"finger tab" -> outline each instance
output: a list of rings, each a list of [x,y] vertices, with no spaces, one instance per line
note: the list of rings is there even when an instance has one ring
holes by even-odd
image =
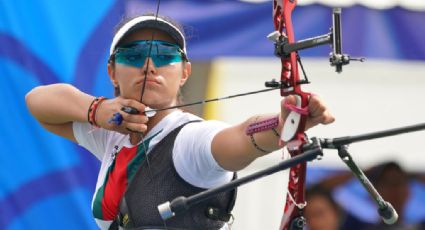
[[[126,106],[125,106],[121,108],[122,111],[127,113],[130,114],[139,114],[139,111],[136,109],[132,107]]]

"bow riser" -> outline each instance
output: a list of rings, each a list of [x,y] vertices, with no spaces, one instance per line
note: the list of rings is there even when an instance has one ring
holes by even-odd
[[[304,193],[305,189],[306,163],[302,163],[290,169],[288,188],[288,192],[285,207],[280,229],[289,229],[294,219],[302,215],[302,208],[297,204],[305,204],[305,198]],[[281,74],[281,82],[283,86],[281,90],[281,96],[296,95],[299,102],[297,103],[299,107],[304,108],[308,107],[308,99],[310,94],[302,91],[301,87],[297,61],[297,52],[291,52],[290,54],[281,56],[282,71]],[[275,30],[279,32],[281,41],[284,38],[288,44],[295,43],[295,39],[292,24],[291,14],[296,5],[297,1],[295,0],[275,0],[273,3],[273,18]],[[307,117],[303,114],[296,125],[296,121],[290,120],[292,128],[296,129],[293,136],[288,144],[288,151],[292,157],[302,153],[301,147],[306,141],[304,130]]]

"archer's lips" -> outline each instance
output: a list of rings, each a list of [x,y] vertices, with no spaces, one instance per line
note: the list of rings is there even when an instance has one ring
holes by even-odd
[[[160,84],[157,80],[153,79],[151,79],[147,78],[146,81],[146,84]],[[144,84],[144,80],[145,81],[143,78],[141,81],[136,82],[136,84]]]

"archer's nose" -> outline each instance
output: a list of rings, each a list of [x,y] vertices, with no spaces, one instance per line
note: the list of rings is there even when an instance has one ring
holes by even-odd
[[[146,58],[144,65],[142,67],[142,71],[144,75],[153,74],[155,74],[157,70],[156,69],[155,65],[152,59],[153,58]]]

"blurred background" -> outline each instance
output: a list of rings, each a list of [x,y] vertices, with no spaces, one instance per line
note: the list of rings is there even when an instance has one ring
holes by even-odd
[[[92,155],[77,145],[44,131],[25,107],[25,94],[35,86],[60,82],[69,83],[92,95],[112,97],[113,93],[106,70],[108,52],[115,25],[124,17],[147,12],[155,12],[157,2],[129,0],[55,1],[0,0],[0,94],[3,101],[0,117],[0,196],[0,229],[97,229],[90,210],[91,201],[100,164]],[[337,119],[333,125],[318,127],[308,132],[309,136],[334,137],[358,134],[425,122],[425,74],[425,1],[363,1],[301,0],[292,15],[296,39],[302,39],[327,33],[332,24],[332,6],[342,6],[343,51],[354,57],[366,57],[365,63],[353,62],[339,75],[329,66],[328,55],[331,50],[328,45],[299,52],[311,84],[304,88],[323,98]],[[280,61],[273,56],[273,44],[265,38],[272,30],[272,1],[162,0],[159,12],[175,19],[184,25],[188,39],[188,54],[193,64],[193,75],[184,90],[185,102],[263,89],[265,81],[280,77]],[[425,170],[424,132],[410,134],[355,144],[350,148],[354,158],[362,168],[367,169],[389,161],[396,162],[409,176],[409,193],[403,207],[403,222],[413,224],[425,221],[425,187],[421,179]],[[278,229],[284,203],[285,176],[282,172],[241,187],[235,209],[233,229]],[[208,119],[218,119],[235,124],[254,114],[279,112],[280,96],[276,91],[186,109]],[[348,179],[332,188],[332,195],[347,213],[367,223],[379,222],[374,204],[354,180]],[[345,166],[334,151],[326,151],[323,159],[308,165],[308,186],[347,172]],[[241,172],[242,176],[275,164],[282,159],[282,152],[277,152],[258,160]]]

